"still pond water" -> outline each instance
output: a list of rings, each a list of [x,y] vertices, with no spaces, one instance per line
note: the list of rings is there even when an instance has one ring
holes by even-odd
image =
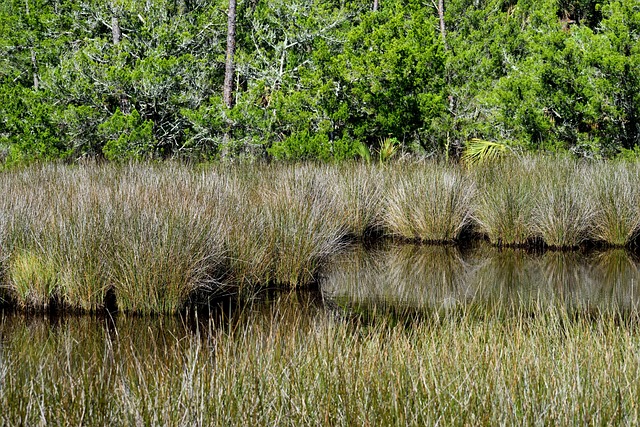
[[[489,316],[496,315],[525,316],[534,307],[561,307],[571,313],[603,314],[613,313],[627,319],[636,319],[640,305],[640,260],[633,254],[622,249],[585,252],[553,252],[533,253],[518,249],[502,249],[481,245],[468,248],[416,245],[386,245],[374,248],[353,247],[336,256],[320,276],[318,290],[285,293],[267,292],[257,295],[248,304],[226,302],[212,308],[211,316],[190,316],[188,320],[178,316],[146,317],[119,315],[104,317],[78,316],[56,317],[0,313],[0,363],[3,353],[20,347],[17,342],[29,342],[31,346],[46,348],[54,343],[68,341],[51,339],[62,335],[70,338],[76,345],[74,351],[103,352],[105,340],[125,337],[139,351],[157,351],[158,347],[195,334],[205,336],[214,329],[236,328],[239,322],[270,322],[276,312],[306,317],[312,322],[319,316],[328,316],[347,321],[372,319],[371,313],[409,319],[416,315],[437,315],[455,310],[474,310]]]

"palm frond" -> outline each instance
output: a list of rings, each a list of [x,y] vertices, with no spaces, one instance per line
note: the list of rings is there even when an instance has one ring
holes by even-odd
[[[477,138],[473,138],[467,142],[462,156],[462,160],[469,165],[480,164],[490,161],[494,161],[500,158],[508,151],[508,147],[505,143],[483,140]]]
[[[361,157],[364,161],[365,163],[369,164],[371,161],[371,153],[368,147],[363,143],[361,141],[357,141],[355,145],[356,149],[356,154]]]

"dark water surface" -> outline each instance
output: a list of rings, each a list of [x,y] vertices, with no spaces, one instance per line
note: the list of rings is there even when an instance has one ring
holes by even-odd
[[[10,342],[27,341],[44,346],[60,335],[71,335],[89,351],[103,352],[105,340],[125,336],[132,347],[157,349],[195,334],[205,337],[249,323],[269,323],[277,316],[280,322],[289,314],[298,321],[302,315],[310,322],[319,316],[336,318],[348,321],[375,313],[391,313],[395,316],[441,313],[470,309],[489,316],[498,313],[524,315],[535,308],[560,307],[574,313],[611,313],[635,320],[640,306],[640,262],[633,254],[621,249],[596,252],[553,252],[533,253],[518,249],[499,249],[485,245],[462,249],[452,246],[405,245],[368,248],[355,246],[336,256],[322,274],[318,290],[281,293],[265,292],[242,304],[227,301],[211,308],[210,312],[180,316],[141,317],[119,314],[104,316],[50,316],[0,313],[0,358]]]
[[[561,306],[573,311],[610,312],[634,316],[640,302],[640,261],[632,254],[622,249],[594,252],[563,252],[551,251],[533,253],[520,249],[500,249],[486,245],[463,249],[456,247],[413,245],[392,245],[367,251],[358,246],[338,256],[323,280],[322,291],[325,300],[343,307],[407,309],[413,311],[444,311],[456,308],[472,307],[479,311],[525,311],[530,307]]]
[[[353,247],[340,254],[321,274],[318,289],[288,292],[266,291],[240,302],[225,301],[206,310],[177,316],[138,317],[121,313],[103,316],[46,316],[0,312],[0,425],[288,425],[391,425],[410,409],[416,416],[414,425],[588,424],[596,406],[607,408],[592,424],[625,424],[614,420],[627,419],[629,425],[636,425],[640,350],[638,322],[640,263],[626,251],[529,253],[525,251],[478,246],[466,249],[437,246],[387,245],[374,248]],[[326,419],[336,414],[361,413],[361,422],[348,418],[332,423]]]

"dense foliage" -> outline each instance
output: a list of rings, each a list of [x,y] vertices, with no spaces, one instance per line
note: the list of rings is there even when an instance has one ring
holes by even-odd
[[[389,136],[400,141],[404,150],[458,154],[468,139],[478,138],[531,149],[568,150],[580,155],[609,157],[637,152],[640,139],[640,4],[639,0],[445,0],[442,32],[437,3],[412,0],[383,0],[373,12],[372,1],[304,0],[239,0],[237,11],[234,105],[229,109],[222,100],[225,60],[228,0],[4,0],[0,6],[0,160],[16,163],[33,159],[99,157],[110,159],[182,157],[261,156],[288,159],[342,159],[373,151]]]

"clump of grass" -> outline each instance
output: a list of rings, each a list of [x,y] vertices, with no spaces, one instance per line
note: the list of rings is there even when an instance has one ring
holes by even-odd
[[[40,270],[48,279],[39,280],[51,288],[49,276],[55,276],[55,297],[63,307],[92,312],[102,309],[109,289],[114,287],[122,310],[141,312],[170,312],[178,309],[192,291],[201,287],[215,287],[216,267],[223,261],[221,219],[216,204],[207,196],[216,193],[189,168],[175,165],[158,167],[141,165],[122,167],[88,165],[72,168],[50,165],[16,173],[10,181],[11,191],[7,194],[17,194],[12,203],[5,203],[1,209],[11,218],[12,227],[7,237],[12,253],[8,266],[12,292],[26,305],[44,308],[45,292],[39,291],[34,295],[23,292],[28,286],[29,276]]]
[[[333,170],[327,170],[328,185],[333,189],[335,199],[340,220],[344,223],[350,237],[360,240],[379,230],[382,222],[384,175],[377,166],[357,163],[344,165]]]
[[[595,240],[614,246],[624,246],[630,243],[636,236],[640,230],[640,191],[637,184],[640,176],[625,164],[602,164],[593,170],[595,196],[594,200],[596,204],[591,231],[591,237]]]
[[[10,283],[10,288],[14,293],[15,300],[22,308],[43,309],[47,309],[52,301],[58,294],[59,279],[55,266],[50,258],[44,253],[33,251],[23,251],[15,253],[10,260],[8,272]]]
[[[224,232],[225,240],[224,244],[229,274],[228,280],[241,290],[247,289],[250,291],[257,286],[270,283],[273,279],[273,265],[274,261],[272,237],[265,220],[266,214],[266,206],[263,200],[263,189],[275,180],[274,172],[271,168],[258,166],[254,168],[243,168],[233,171],[224,171],[225,188],[220,192],[226,196],[226,201],[221,204],[226,219],[224,223],[226,231]]]
[[[119,307],[127,311],[146,313],[158,312],[171,313],[180,309],[189,296],[200,286],[206,286],[215,282],[218,264],[222,263],[223,249],[219,218],[208,215],[211,211],[199,199],[199,191],[202,187],[189,172],[179,169],[161,176],[137,165],[122,176],[121,192],[116,194],[114,223],[111,230],[114,240],[113,253],[107,256],[111,263],[110,282],[114,285]]]
[[[392,234],[403,238],[431,242],[452,242],[456,240],[464,228],[470,223],[472,211],[472,200],[475,194],[475,187],[473,182],[459,170],[440,163],[431,162],[418,166],[413,165],[390,172],[387,189],[385,226]]]
[[[537,190],[532,181],[531,176],[537,162],[520,160],[506,162],[479,169],[477,173],[481,184],[477,194],[474,218],[479,227],[479,231],[487,235],[490,241],[497,246],[518,246],[527,244],[534,236],[532,225],[532,219]]]
[[[594,212],[588,180],[591,170],[590,166],[570,161],[556,161],[539,168],[539,172],[536,177],[539,190],[535,208],[533,210],[533,229],[538,236],[542,238],[547,245],[553,248],[576,248],[588,238]]]
[[[111,285],[108,279],[111,263],[108,258],[114,243],[111,226],[113,222],[112,209],[112,196],[114,189],[113,176],[117,173],[113,168],[103,166],[60,170],[50,178],[59,186],[59,198],[48,208],[57,211],[56,219],[48,232],[52,239],[47,246],[48,253],[55,265],[59,276],[61,302],[68,308],[92,312],[102,309],[107,291]]]
[[[310,283],[324,260],[330,255],[340,249],[346,230],[339,217],[333,192],[329,189],[327,179],[323,171],[311,166],[298,166],[288,169],[284,169],[279,172],[273,185],[264,191],[262,200],[265,205],[266,232],[271,234],[269,239],[272,243],[275,259],[273,270],[275,282],[293,287],[302,286]]]

